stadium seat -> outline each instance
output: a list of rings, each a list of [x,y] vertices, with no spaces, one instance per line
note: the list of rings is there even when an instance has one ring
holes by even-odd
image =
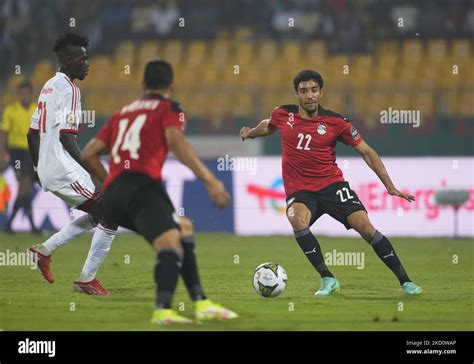
[[[231,115],[239,117],[247,117],[252,118],[255,113],[254,101],[251,93],[247,91],[239,91],[235,92],[231,92],[228,96],[231,101]]]
[[[171,62],[174,68],[179,69],[180,65],[183,60],[184,47],[183,42],[174,40],[170,40],[165,43],[159,56]]]
[[[54,67],[51,63],[51,62],[44,60],[46,61],[41,61],[36,64],[31,79],[31,81],[35,89],[40,89],[48,79],[50,79],[55,73]]]
[[[114,57],[116,62],[121,62],[119,63],[130,65],[134,65],[135,61],[135,56],[136,52],[135,49],[135,43],[131,41],[123,41],[118,44],[115,48],[115,49],[113,53],[113,57]]]
[[[147,62],[148,62],[159,57],[159,43],[156,41],[144,41],[139,44],[137,48],[138,48],[137,55],[137,64],[139,69],[143,69]]]
[[[465,39],[458,39],[452,41],[451,50],[450,55],[451,53],[451,59],[453,62],[453,64],[461,63],[461,64],[470,62],[472,58],[471,40]]]
[[[402,60],[404,65],[410,65],[417,64],[423,61],[424,55],[423,50],[423,46],[421,41],[417,39],[410,39],[402,43]]]
[[[373,69],[372,64],[372,57],[369,55],[358,55],[350,64],[349,74],[348,77],[348,81],[351,86],[357,87],[369,83],[372,76]]]
[[[187,67],[196,67],[201,64],[207,61],[208,49],[207,43],[204,41],[194,41],[189,43],[187,47],[185,59],[185,63]]]
[[[437,63],[441,62],[445,59],[447,52],[447,41],[443,39],[434,39],[436,40],[432,40],[428,41],[427,48],[427,58],[429,59],[430,63]]]
[[[306,44],[303,48],[303,58],[306,58],[313,61],[313,62],[317,63],[318,61],[323,62],[326,57],[327,54],[326,45],[324,42],[320,41],[311,41]]]

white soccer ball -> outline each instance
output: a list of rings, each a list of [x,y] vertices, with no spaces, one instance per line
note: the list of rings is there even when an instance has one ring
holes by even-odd
[[[271,298],[276,297],[282,293],[285,289],[287,284],[287,274],[283,267],[278,264],[274,263],[263,263],[256,268],[253,278],[253,285],[257,293],[262,296],[267,298]]]

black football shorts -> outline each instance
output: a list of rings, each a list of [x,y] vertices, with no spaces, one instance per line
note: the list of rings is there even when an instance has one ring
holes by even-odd
[[[160,235],[166,231],[175,228],[180,229],[179,220],[172,203],[168,195],[161,182],[153,179],[146,175],[132,172],[125,172],[116,178],[108,187],[105,191],[102,202],[105,212],[105,217],[107,221],[114,222],[124,227],[137,232],[144,237],[150,244]]]
[[[352,229],[347,220],[347,216],[356,211],[361,210],[367,211],[357,195],[350,187],[347,181],[333,183],[320,191],[299,191],[287,197],[286,203],[288,208],[295,202],[304,203],[311,213],[310,227],[317,219],[326,213],[344,225],[348,229]]]

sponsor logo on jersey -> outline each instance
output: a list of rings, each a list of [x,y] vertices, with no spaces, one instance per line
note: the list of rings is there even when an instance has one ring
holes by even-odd
[[[49,94],[53,93],[53,88],[47,87],[49,88],[43,88],[41,92],[41,94]]]
[[[317,128],[317,132],[319,135],[323,135],[326,134],[327,130],[327,128],[325,124],[323,123],[319,123],[321,124],[318,124]]]

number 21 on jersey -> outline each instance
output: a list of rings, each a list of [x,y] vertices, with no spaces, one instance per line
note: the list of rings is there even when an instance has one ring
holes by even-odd
[[[131,159],[137,160],[139,157],[138,150],[141,146],[140,133],[142,128],[145,123],[147,116],[146,114],[141,114],[136,117],[132,122],[130,126],[127,131],[127,129],[129,122],[128,118],[121,119],[119,122],[119,129],[118,133],[117,138],[113,146],[111,153],[114,163],[117,164],[121,162],[121,158],[118,151],[128,151]]]
[[[38,125],[40,134],[41,133],[45,133],[46,131],[46,119],[47,115],[46,106],[46,102],[39,102],[38,106],[37,106],[39,114],[39,118]]]

